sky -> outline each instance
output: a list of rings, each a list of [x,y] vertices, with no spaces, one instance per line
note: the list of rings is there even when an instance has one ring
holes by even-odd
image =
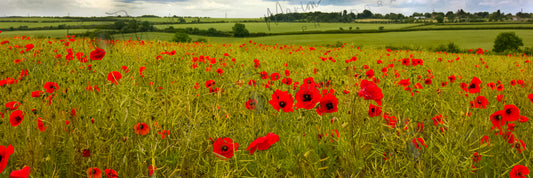
[[[533,0],[284,0],[246,0],[242,1],[232,0],[0,0],[0,17],[11,16],[96,16],[123,15],[137,16],[146,15],[169,16],[185,16],[227,18],[259,18],[268,15],[268,10],[273,14],[279,13],[320,11],[325,12],[339,12],[346,9],[348,12],[361,13],[365,8],[375,13],[387,14],[392,12],[411,16],[414,12],[439,12],[456,11],[461,8],[467,12],[477,12],[484,11],[493,12],[499,9],[505,13],[528,12],[533,13]]]

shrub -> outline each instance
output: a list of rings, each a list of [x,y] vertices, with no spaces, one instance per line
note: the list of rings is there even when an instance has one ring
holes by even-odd
[[[503,52],[507,50],[510,51],[514,51],[518,50],[520,46],[523,46],[523,42],[521,38],[517,36],[514,32],[501,32],[496,38],[494,42],[494,44],[493,51],[498,52]]]
[[[232,29],[233,31],[234,36],[237,37],[245,37],[249,36],[249,31],[246,29],[244,24],[236,23],[233,27]]]
[[[176,33],[175,34],[173,40],[175,42],[191,42],[192,40],[188,35],[188,34],[182,32],[178,32]]]
[[[457,53],[461,51],[460,50],[457,44],[456,44],[452,42],[451,42],[446,45],[442,44],[438,46],[434,49],[434,51],[443,52]]]

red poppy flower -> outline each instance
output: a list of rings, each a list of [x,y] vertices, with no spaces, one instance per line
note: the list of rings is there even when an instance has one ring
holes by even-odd
[[[154,172],[157,168],[157,167],[151,165],[150,164],[148,168],[149,170],[149,176],[152,176]]]
[[[450,83],[454,83],[454,82],[456,79],[457,78],[453,75],[449,76],[448,78],[450,82]]]
[[[359,97],[364,97],[365,100],[374,100],[380,107],[382,103],[381,99],[383,98],[382,90],[374,83],[365,79],[360,84],[361,89],[358,93]]]
[[[395,128],[396,124],[398,120],[395,116],[393,116],[385,115],[384,118],[386,121],[388,126],[392,127],[390,128]]]
[[[104,171],[108,178],[118,178],[118,175],[116,171],[112,169],[105,169]]]
[[[509,132],[504,132],[506,133],[502,134],[502,138],[503,137],[505,141],[507,141],[508,144],[513,144],[515,141],[515,135],[511,132],[507,131]]]
[[[126,74],[127,73],[130,71],[127,66],[122,66],[122,68]]]
[[[533,104],[533,94],[530,94],[529,93],[528,98]]]
[[[528,117],[524,116],[520,116],[519,122],[526,122],[530,119]]]
[[[443,116],[440,114],[439,114],[431,119],[433,120],[435,126],[437,126],[439,124],[444,124],[444,121],[442,120]]]
[[[14,147],[13,149],[12,145],[8,145],[7,147],[3,146],[0,146],[0,173],[2,173],[6,166],[10,156],[14,151]]]
[[[522,140],[518,139],[516,139],[514,145],[515,149],[516,148],[519,153],[523,153],[521,152],[526,149],[526,145],[525,144]]]
[[[57,83],[53,82],[46,82],[44,86],[44,87],[46,90],[46,92],[51,93],[52,93],[57,90],[59,89],[57,88],[59,88]]]
[[[257,100],[253,99],[250,98],[250,99],[245,102],[245,108],[249,110],[254,110],[256,108]]]
[[[511,86],[515,86],[517,84],[515,79],[512,79],[510,82]]]
[[[121,73],[116,71],[113,71],[109,73],[107,77],[107,80],[111,82],[113,84],[118,85],[118,83],[122,77]]]
[[[28,166],[27,166],[23,167],[23,168],[19,170],[15,170],[10,173],[10,178],[28,178],[30,174],[30,167]]]
[[[427,148],[429,146],[427,146],[422,138],[414,138],[412,141],[412,142],[414,145],[416,149],[420,149],[422,148],[418,145],[421,144]]]
[[[505,121],[503,117],[503,116],[505,112],[504,110],[499,110],[501,111],[497,111],[490,116],[490,119],[492,123],[494,126],[495,127],[501,130],[503,125],[505,125]]]
[[[142,78],[143,76],[144,78],[143,72],[146,68],[147,67],[143,66],[139,68],[139,72]]]
[[[269,76],[267,72],[263,71],[261,72],[260,73],[262,79],[267,79]]]
[[[404,58],[402,61],[402,65],[409,67],[411,63],[410,59],[408,58]]]
[[[505,105],[503,114],[504,113],[502,117],[503,117],[503,120],[508,121],[515,121],[519,119],[520,118],[519,109],[514,105]]]
[[[255,87],[256,85],[256,81],[252,79],[250,81],[249,79],[248,85],[251,86]]]
[[[419,122],[417,126],[417,131],[419,132],[423,132],[424,127],[423,122]]]
[[[276,90],[273,94],[272,96],[272,100],[269,101],[269,105],[270,103],[273,107],[275,109],[279,112],[279,111],[281,108],[283,112],[293,112],[293,104],[294,100],[291,94],[287,93],[289,92],[287,91]]]
[[[26,51],[29,51],[34,48],[34,45],[32,44],[27,44],[26,46],[25,44]]]
[[[374,104],[370,104],[368,114],[369,114],[369,118],[370,117],[380,116],[382,111],[381,107],[373,105]]]
[[[529,170],[528,167],[521,165],[517,165],[515,166],[514,166],[510,172],[510,178],[526,178],[526,174],[527,175],[529,174]]]
[[[295,106],[297,108],[313,109],[316,105],[320,100],[321,96],[318,90],[313,84],[308,83],[304,82],[300,87],[300,90],[296,93],[295,98],[297,102]]]
[[[90,157],[91,154],[90,149],[83,149],[81,153],[83,157]]]
[[[485,143],[490,144],[490,138],[489,137],[485,135],[485,137],[484,135],[481,139],[481,143],[479,144],[484,144]]]
[[[169,130],[162,130],[159,132],[157,133],[160,134],[162,138],[163,139],[167,137],[170,133],[169,134]]]
[[[403,79],[399,81],[401,82],[398,82],[399,85],[403,87],[406,87],[410,85],[410,83],[411,83],[409,78],[407,79]]]
[[[416,83],[415,86],[416,89],[423,89],[423,87],[420,83]]]
[[[219,68],[216,70],[216,74],[217,73],[221,75],[223,74],[223,70]]]
[[[19,125],[20,125],[20,124],[24,118],[24,114],[23,113],[21,110],[17,110],[13,112],[12,112],[10,116],[10,122],[13,127],[15,127]]]
[[[217,83],[213,80],[209,80],[205,82],[205,84],[206,88],[210,88]]]
[[[317,112],[320,116],[321,115],[324,113],[330,113],[337,112],[338,110],[338,98],[334,95],[334,90],[332,89],[330,89],[328,93],[328,90],[323,90],[323,95],[320,100],[320,107],[317,108]]]
[[[369,79],[373,78],[375,74],[374,70],[372,69],[371,69],[367,71],[366,74]]]
[[[219,138],[213,142],[213,152],[215,155],[216,156],[221,159],[226,160],[233,157],[235,152],[238,148],[238,143],[233,141],[231,138],[226,138]]]
[[[468,92],[471,93],[479,93],[481,89],[481,86],[480,86],[482,83],[480,79],[476,77],[473,77],[472,81],[471,82],[469,86],[468,84]]]
[[[40,117],[36,118],[38,119],[34,119],[36,120],[38,124],[38,128],[41,132],[45,131],[46,128],[49,128],[47,127],[45,127],[43,121],[42,123],[42,118]]]
[[[473,161],[477,163],[480,161],[481,157],[481,155],[476,152],[473,154]]]
[[[489,104],[487,99],[483,96],[478,96],[474,101],[474,107],[477,108],[481,108],[485,109],[488,104]]]
[[[424,83],[427,85],[428,85],[432,84],[432,80],[428,78],[429,79],[425,79]]]
[[[147,135],[149,132],[149,126],[145,123],[137,123],[134,127],[136,134]]]
[[[280,74],[278,73],[272,73],[270,76],[270,77],[272,81],[276,81],[279,80],[280,76]]]
[[[282,83],[286,84],[287,85],[291,85],[293,81],[291,78],[284,78],[283,80],[282,78]]]
[[[271,147],[270,146],[279,141],[279,136],[273,133],[268,133],[266,136],[262,137],[260,137],[255,140],[247,147],[246,151],[250,151],[250,154],[253,154],[257,149],[260,150],[266,150]]]
[[[102,49],[98,48],[94,50],[90,53],[90,59],[93,60],[102,60],[105,55],[106,52]]]
[[[20,105],[20,103],[16,101],[14,101],[6,103],[5,107],[12,111],[18,109]]]
[[[100,169],[96,167],[91,167],[93,168],[88,168],[87,171],[87,177],[90,178],[100,178],[102,177],[102,173]]]

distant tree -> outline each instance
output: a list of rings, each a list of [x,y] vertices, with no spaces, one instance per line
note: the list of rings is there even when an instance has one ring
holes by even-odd
[[[448,22],[454,22],[455,20],[455,15],[452,11],[448,11],[446,14],[446,19],[447,17]]]
[[[362,13],[358,14],[358,18],[364,18],[362,19],[367,18],[371,18],[373,14],[370,10],[366,10],[366,8]]]
[[[436,19],[438,23],[443,23],[444,21],[444,15],[439,14],[434,18]]]
[[[179,32],[175,33],[173,40],[175,42],[181,42],[185,43],[187,42],[191,42],[192,40],[188,35],[188,34],[182,32]]]
[[[119,20],[115,22],[114,25],[115,29],[120,30],[126,26],[126,22],[123,20]]]
[[[502,21],[503,15],[499,9],[497,11],[492,13],[489,17],[489,21]]]
[[[145,32],[149,31],[153,31],[153,25],[148,21],[143,21],[140,26],[138,31]]]
[[[524,45],[522,39],[519,37],[513,32],[503,32],[499,34],[498,35],[494,42],[493,51],[498,52],[503,52],[507,50],[518,50],[520,46],[522,46]]]
[[[427,12],[425,14],[424,12],[424,17],[428,19],[432,17],[432,14],[431,14]]]
[[[232,28],[234,36],[237,37],[245,37],[249,36],[249,31],[246,29],[244,24],[236,23]]]

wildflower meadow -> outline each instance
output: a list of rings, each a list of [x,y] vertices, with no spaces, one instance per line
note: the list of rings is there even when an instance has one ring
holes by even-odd
[[[533,115],[533,73],[531,57],[524,54],[502,55],[486,54],[486,50],[479,48],[463,53],[454,53],[364,48],[355,43],[345,43],[341,46],[308,46],[258,43],[251,40],[241,43],[184,43],[144,40],[106,40],[95,38],[68,36],[58,39],[21,36],[0,38],[0,149],[0,177],[278,177],[518,177],[531,176],[528,169],[533,167],[533,151],[527,146],[533,143],[533,127],[530,119]]]

